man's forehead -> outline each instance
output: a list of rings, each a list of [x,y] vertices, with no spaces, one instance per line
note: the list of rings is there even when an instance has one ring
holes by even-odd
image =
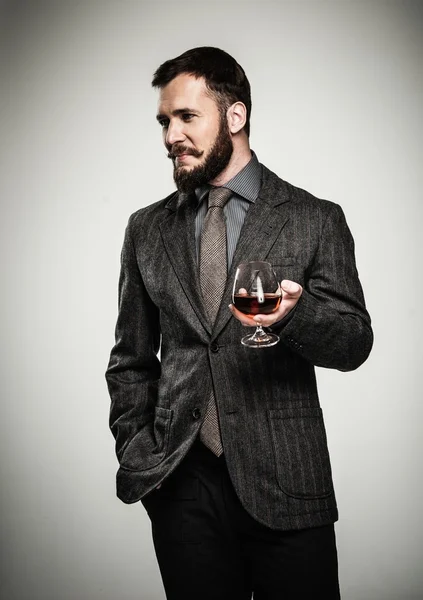
[[[196,78],[192,75],[188,74],[180,74],[172,80],[160,90],[159,101],[169,101],[175,99],[189,96],[193,98],[202,99],[203,97],[207,97],[207,89],[204,78]]]
[[[160,90],[158,102],[158,113],[167,112],[179,111],[185,108],[190,107],[197,110],[211,108],[215,105],[215,101],[211,97],[206,86],[204,78],[197,78],[189,74],[181,74],[176,77]]]

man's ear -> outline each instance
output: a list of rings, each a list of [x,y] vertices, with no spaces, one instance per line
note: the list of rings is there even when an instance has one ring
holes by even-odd
[[[245,125],[247,118],[247,110],[245,105],[241,102],[236,102],[229,107],[227,111],[227,118],[229,130],[232,134],[235,134],[242,130]]]

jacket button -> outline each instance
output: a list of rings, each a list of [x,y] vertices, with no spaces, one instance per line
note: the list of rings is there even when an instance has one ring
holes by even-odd
[[[210,346],[210,350],[215,353],[219,352],[219,345],[215,342],[213,342]]]
[[[201,414],[201,412],[199,408],[197,407],[192,410],[192,415],[195,420],[198,420],[200,418]]]

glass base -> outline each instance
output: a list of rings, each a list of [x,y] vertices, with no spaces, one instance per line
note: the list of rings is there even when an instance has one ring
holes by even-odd
[[[261,327],[257,327],[256,331],[251,335],[246,336],[241,339],[241,343],[245,346],[252,348],[264,348],[273,346],[279,342],[279,336],[275,334],[265,332]]]

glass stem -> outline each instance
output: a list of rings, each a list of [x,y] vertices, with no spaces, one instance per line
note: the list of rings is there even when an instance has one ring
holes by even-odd
[[[263,329],[261,325],[256,325],[256,329],[252,337],[256,340],[260,342],[265,340],[268,338],[267,334]]]

